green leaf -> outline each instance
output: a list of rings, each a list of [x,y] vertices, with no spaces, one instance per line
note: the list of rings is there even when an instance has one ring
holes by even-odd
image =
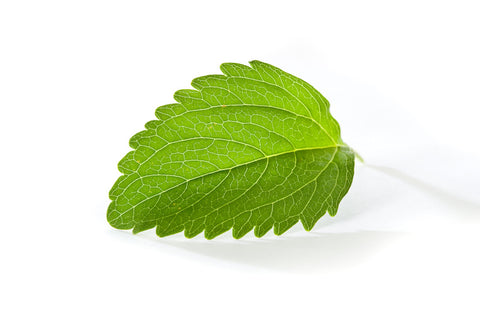
[[[275,234],[281,235],[300,220],[306,230],[311,230],[315,224],[327,211],[334,216],[342,199],[352,183],[355,153],[341,141],[339,124],[330,114],[328,101],[308,83],[271,65],[258,61],[251,61],[249,66],[232,63],[221,64],[222,75],[210,75],[193,79],[192,86],[197,90],[178,90],[174,96],[176,103],[159,107],[156,111],[157,120],[147,122],[145,130],[133,136],[130,141],[131,151],[119,162],[119,169],[122,174],[109,193],[111,201],[106,218],[114,228],[131,229],[135,233],[155,227],[158,236],[162,237],[184,231],[185,236],[191,238],[202,232],[208,240],[232,229],[234,238],[240,238],[253,229],[256,236],[261,237],[273,227]]]

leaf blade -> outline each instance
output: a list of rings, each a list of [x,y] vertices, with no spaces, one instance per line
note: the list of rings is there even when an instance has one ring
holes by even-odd
[[[156,115],[159,120],[147,122],[146,129],[132,137],[130,144],[134,151],[128,153],[119,163],[119,169],[124,175],[119,178],[110,192],[111,203],[106,217],[112,226],[121,229],[133,229],[134,233],[155,227],[160,237],[183,231],[186,237],[193,237],[204,231],[205,237],[211,239],[232,228],[234,238],[240,238],[253,229],[256,236],[262,236],[273,227],[276,235],[282,234],[301,219],[306,230],[310,230],[319,218],[328,211],[333,217],[353,178],[354,154],[341,140],[338,124],[329,113],[329,105],[325,98],[307,83],[271,65],[253,60],[250,67],[232,63],[222,64],[221,69],[224,74],[200,77],[193,80],[191,85],[198,90],[178,90],[174,96],[177,103],[157,108]],[[333,176],[340,176],[341,188],[331,182]],[[320,197],[321,201],[315,200],[315,194]],[[324,176],[317,182],[324,172],[330,172]]]

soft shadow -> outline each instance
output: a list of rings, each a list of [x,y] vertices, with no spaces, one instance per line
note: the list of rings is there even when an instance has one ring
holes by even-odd
[[[357,172],[359,185],[355,185],[343,203],[342,212],[334,218],[324,217],[319,221],[315,231],[307,233],[297,224],[288,233],[280,237],[269,234],[265,238],[257,239],[251,233],[240,240],[233,240],[228,232],[211,241],[206,240],[200,235],[193,239],[185,239],[182,233],[165,238],[158,238],[152,230],[136,235],[148,241],[154,246],[160,246],[188,258],[203,257],[213,262],[216,266],[233,268],[246,267],[268,271],[277,271],[291,273],[326,273],[355,267],[363,263],[396,240],[409,233],[398,231],[384,231],[358,230],[368,228],[387,229],[388,222],[395,224],[408,215],[395,213],[384,217],[383,222],[378,215],[390,212],[390,204],[404,198],[408,207],[413,199],[405,196],[411,196],[396,188],[391,182],[397,180],[432,197],[453,208],[448,210],[470,216],[479,217],[480,205],[456,196],[435,186],[404,173],[396,169],[383,166],[365,165],[372,172],[382,173],[388,179],[379,179],[365,170]]]
[[[177,248],[190,253],[241,265],[259,267],[264,269],[295,273],[328,272],[356,266],[363,262],[385,245],[403,234],[399,232],[360,231],[348,233],[307,233],[301,236],[272,237],[271,239],[259,239],[235,240],[231,239],[207,241],[202,238],[198,240],[172,239],[165,238],[160,240],[156,238],[152,239],[159,244]]]
[[[480,218],[480,204],[457,196],[431,184],[425,182],[412,176],[408,175],[397,169],[384,166],[365,164],[365,166],[380,172],[390,177],[394,178],[403,182],[433,197],[447,205],[453,207],[456,214],[461,215],[466,218]]]

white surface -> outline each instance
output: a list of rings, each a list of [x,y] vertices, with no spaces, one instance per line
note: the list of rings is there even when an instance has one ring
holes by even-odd
[[[226,1],[109,1],[3,1],[0,5],[0,125],[2,145],[1,219],[0,312],[1,318],[260,318],[316,318],[478,318],[480,289],[479,223],[480,203],[479,95],[480,53],[477,1],[257,1],[230,2]],[[159,240],[151,231],[137,235],[112,229],[105,220],[109,189],[119,174],[115,165],[128,150],[128,139],[154,117],[154,107],[172,102],[175,89],[188,88],[193,77],[220,72],[218,66],[224,61],[245,63],[256,58],[273,64],[310,82],[330,100],[332,112],[341,124],[344,140],[362,154],[368,165],[357,164],[355,179],[335,218],[324,217],[309,234],[297,226],[280,238],[269,234],[261,240],[250,236],[235,242],[228,233],[213,241],[184,239],[179,235]]]

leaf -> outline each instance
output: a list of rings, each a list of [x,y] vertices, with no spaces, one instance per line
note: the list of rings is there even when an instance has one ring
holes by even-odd
[[[146,123],[146,130],[131,137],[130,146],[134,149],[119,162],[119,169],[122,174],[109,193],[111,201],[106,218],[113,227],[121,229],[133,229],[134,233],[156,227],[156,233],[161,237],[184,231],[185,236],[191,238],[202,232],[209,240],[233,228],[234,238],[240,238],[252,230],[257,237],[265,235],[273,226],[275,234],[281,235],[300,220],[306,230],[311,230],[315,224],[327,211],[334,216],[342,199],[352,183],[355,153],[341,141],[339,124],[330,114],[328,101],[308,83],[273,66],[259,61],[252,61],[249,66],[232,63],[221,64],[222,75],[210,75],[193,79],[192,86],[197,90],[178,90],[174,96],[176,103],[159,107],[156,111],[157,120]]]

